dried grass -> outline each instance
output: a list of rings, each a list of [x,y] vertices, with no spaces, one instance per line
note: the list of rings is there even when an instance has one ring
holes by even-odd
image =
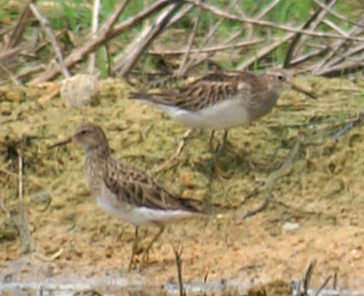
[[[174,192],[215,202],[238,204],[263,180],[280,167],[288,156],[300,133],[305,135],[299,156],[285,172],[272,186],[272,191],[278,203],[269,208],[258,221],[251,219],[251,223],[259,223],[271,235],[281,234],[281,221],[296,220],[314,227],[325,225],[360,225],[364,219],[363,202],[364,148],[364,126],[356,126],[336,142],[329,138],[339,131],[347,120],[363,109],[363,92],[348,92],[358,87],[348,81],[312,78],[301,82],[311,84],[321,96],[317,101],[307,99],[293,92],[286,92],[278,108],[270,115],[251,125],[231,130],[229,138],[235,153],[228,152],[220,159],[221,173],[219,178],[214,177],[210,170],[212,156],[208,151],[208,133],[195,133],[182,155],[178,166],[155,177]],[[82,167],[83,151],[79,146],[74,145],[47,151],[48,145],[71,134],[80,123],[90,121],[101,124],[107,133],[115,157],[129,162],[151,172],[174,152],[185,128],[164,117],[161,112],[143,104],[127,100],[128,87],[121,80],[105,80],[100,83],[100,105],[68,110],[57,96],[43,105],[37,101],[55,85],[49,84],[43,88],[15,89],[2,87],[0,123],[0,180],[1,186],[0,197],[9,211],[16,217],[17,209],[17,157],[16,150],[23,135],[28,139],[24,147],[24,197],[33,239],[38,245],[37,251],[49,256],[62,249],[61,259],[92,256],[78,244],[70,244],[74,235],[70,230],[76,227],[78,238],[86,243],[103,241],[107,245],[121,244],[113,239],[109,242],[108,237],[120,237],[126,246],[132,237],[132,228],[126,231],[123,224],[107,223],[107,215],[98,210],[87,189]],[[0,215],[0,244],[6,246],[6,252],[0,251],[1,260],[16,259],[19,254],[16,229],[6,215]],[[265,197],[265,193],[261,191],[244,206],[243,211],[257,205]],[[229,218],[215,221],[212,227],[224,228],[234,222],[235,212]],[[103,259],[96,251],[92,260]],[[50,238],[53,243],[45,243]]]

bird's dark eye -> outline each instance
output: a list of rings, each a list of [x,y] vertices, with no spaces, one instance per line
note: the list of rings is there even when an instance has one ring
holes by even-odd
[[[79,133],[83,135],[87,134],[87,131],[86,130],[83,130]]]
[[[283,81],[284,79],[285,78],[281,75],[279,75],[277,76],[278,80]]]

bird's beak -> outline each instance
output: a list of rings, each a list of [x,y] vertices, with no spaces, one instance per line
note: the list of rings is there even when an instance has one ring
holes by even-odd
[[[291,83],[291,88],[296,91],[304,94],[307,96],[308,96],[312,99],[317,99],[317,97],[314,93],[303,88],[293,83]]]
[[[58,142],[52,145],[48,146],[48,149],[52,149],[56,147],[65,145],[71,142],[72,142],[73,138],[73,136],[69,137],[64,140]]]

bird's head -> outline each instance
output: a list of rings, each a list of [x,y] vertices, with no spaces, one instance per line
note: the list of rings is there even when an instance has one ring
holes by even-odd
[[[107,149],[109,148],[107,139],[101,127],[95,124],[89,123],[82,125],[78,127],[75,133],[71,136],[64,140],[54,144],[48,148],[53,148],[58,146],[62,146],[74,141],[79,144],[87,151],[95,149],[103,149],[101,148]]]

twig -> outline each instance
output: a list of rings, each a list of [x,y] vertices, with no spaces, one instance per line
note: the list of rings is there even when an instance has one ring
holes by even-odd
[[[19,82],[13,74],[14,73],[12,73],[1,63],[0,62],[0,67],[8,76],[9,78],[10,76],[10,80],[13,81],[14,84],[18,86],[20,86],[20,83]]]
[[[197,58],[204,46],[207,44],[217,31],[217,30],[221,25],[223,23],[223,19],[220,19],[210,30],[200,45],[198,50],[197,51],[188,62],[184,68],[184,72],[180,71],[179,75],[183,75],[192,67],[202,62],[211,56],[211,54],[199,59]],[[237,5],[238,0],[232,0],[228,8],[228,11],[231,11],[233,7]]]
[[[347,32],[344,31],[331,21],[327,19],[325,19],[321,22],[325,24],[326,24],[326,25],[334,30],[339,34],[345,37],[348,37],[349,36]]]
[[[287,42],[294,37],[294,33],[288,33],[284,38],[277,41],[275,41],[269,45],[261,49],[252,57],[237,66],[237,70],[241,71],[249,67],[258,61],[272,52],[283,44]]]
[[[186,296],[186,292],[183,286],[182,269],[182,255],[183,249],[182,245],[178,251],[177,251],[175,247],[173,246],[172,245],[176,260],[177,272],[178,277],[179,295],[182,296]]]
[[[337,75],[353,72],[364,67],[364,58],[363,56],[356,59],[352,59],[349,61],[345,61],[337,65],[331,67],[327,67],[323,69],[318,71],[314,71],[314,74],[323,76],[330,77]]]
[[[320,62],[318,63],[313,71],[314,74],[319,74],[321,70],[322,71],[325,71],[324,68],[327,64],[337,53],[341,47],[345,45],[347,41],[343,40],[338,40],[332,45],[331,46],[331,50],[329,51],[328,52],[326,56],[322,58]],[[363,28],[354,27],[353,29],[349,31],[350,36],[351,35],[356,35],[360,34],[363,30]],[[360,23],[364,23],[364,18],[361,18]]]
[[[290,66],[292,58],[297,55],[297,54],[302,47],[308,36],[302,36],[302,33],[297,33],[294,37],[287,51],[287,52],[283,66],[284,68],[288,68]],[[310,17],[301,27],[301,28],[306,30],[309,28],[312,30],[316,28],[324,17],[327,12],[326,11],[322,11],[321,7],[320,9],[310,16]]]
[[[15,173],[10,171],[7,169],[0,167],[0,171],[13,177],[18,178],[18,174]],[[2,122],[0,123],[5,123],[3,122]]]
[[[255,45],[264,41],[264,39],[255,39],[253,40],[249,40],[240,42],[235,44],[225,45],[224,44],[208,47],[202,48],[201,50],[197,49],[192,49],[191,48],[190,53],[195,53],[199,52],[202,53],[206,53],[222,51],[228,50],[235,49],[248,46]],[[153,55],[159,55],[163,56],[170,55],[181,55],[186,54],[187,50],[188,49],[182,49],[170,50],[166,49],[168,50],[150,50],[149,49],[148,54]]]
[[[321,292],[326,286],[330,280],[331,279],[331,275],[330,277],[329,275],[320,287],[316,293],[315,296],[319,296]]]
[[[41,14],[35,5],[35,4],[31,3],[29,6],[32,11],[34,15],[39,21],[43,28],[46,32],[50,40],[57,57],[58,61],[64,76],[67,78],[71,77],[71,75],[67,68],[66,64],[65,64],[61,50],[52,31],[50,27],[47,19],[41,15]]]
[[[186,5],[179,11],[175,14],[172,17],[166,26],[166,29],[171,27],[172,26],[177,22],[180,20],[190,12],[194,7],[195,6],[191,4],[187,4],[189,5]]]
[[[241,32],[245,32],[248,39],[252,38],[254,32],[253,25],[248,23],[242,28]],[[245,12],[242,9],[238,4],[236,7],[236,9],[237,11],[241,17],[245,18],[246,16]]]
[[[339,56],[338,56],[327,63],[326,67],[328,67],[336,65],[343,61],[347,60],[352,56],[356,55],[363,51],[364,51],[364,43],[362,44],[357,45],[359,46],[353,46],[345,52]]]
[[[268,13],[280,2],[282,1],[279,0],[275,0],[273,1],[264,8],[256,17],[256,19],[260,19],[262,18]]]
[[[127,47],[124,51],[126,53],[123,57],[122,61],[115,67],[115,71],[121,76],[125,76],[132,68],[135,64],[137,60],[150,44],[163,30],[168,23],[171,18],[179,9],[183,3],[182,1],[177,1],[165,9],[157,19],[155,23],[151,26],[145,29],[137,38],[134,42]]]
[[[10,49],[0,53],[0,63],[1,63],[5,64],[7,59],[11,58],[15,56],[21,52],[23,50],[29,48],[29,46],[20,45],[18,46]]]
[[[360,112],[358,115],[358,117],[351,121],[345,124],[346,125],[342,128],[332,136],[332,140],[337,141],[341,136],[345,134],[354,127],[359,125],[362,124],[363,124],[364,116],[364,112]]]
[[[113,29],[118,19],[126,7],[129,2],[129,0],[124,0],[116,7],[115,12],[115,13],[110,16],[104,23],[100,29],[100,32],[96,35],[109,35]]]
[[[310,283],[314,268],[316,264],[316,259],[309,261],[308,267],[307,267],[302,279],[292,281],[292,291],[294,296],[309,296],[308,292]]]
[[[253,216],[267,208],[272,198],[272,196],[268,195],[262,203],[261,205],[260,205],[256,208],[252,210],[250,210],[245,213],[238,218],[241,220],[243,220],[249,217]]]
[[[60,249],[52,254],[53,255],[47,256],[37,253],[34,254],[35,256],[43,261],[47,262],[51,262],[58,258],[62,255],[63,251],[64,251],[63,248],[60,248]]]
[[[304,276],[302,280],[303,283],[304,295],[308,295],[308,291],[309,289],[312,276],[314,269],[316,265],[317,261],[316,259],[313,259],[309,264],[307,268]]]
[[[179,76],[185,74],[186,70],[188,65],[187,64],[188,59],[191,52],[191,49],[195,39],[200,21],[202,12],[202,9],[199,9],[198,15],[195,18],[194,23],[191,34],[190,35],[187,47],[187,50],[186,50],[181,62],[180,63],[179,68],[177,72],[177,76]]]
[[[39,64],[41,65],[38,65],[25,69],[16,76],[16,78],[20,80],[21,79],[25,78],[33,74],[41,71],[46,69],[46,66],[43,64]]]
[[[327,11],[332,15],[338,19],[339,19],[346,22],[356,26],[364,28],[364,25],[356,22],[354,22],[347,18],[341,15],[333,10],[325,4],[318,0],[313,0],[314,2],[322,8]]]
[[[115,23],[109,20],[118,19],[113,16],[120,15],[121,11],[122,12],[129,0],[124,0],[122,4],[117,7],[115,13],[104,23],[103,30],[100,31],[96,38],[91,39],[79,47],[74,49],[70,54],[66,57],[65,62],[68,67],[72,66],[76,63],[84,59],[87,54],[95,50],[103,44],[109,40],[117,36],[122,32],[132,28],[144,20],[157,12],[164,7],[170,3],[170,0],[160,0],[156,2],[146,9],[121,23],[122,24],[115,25],[115,27],[110,27]],[[47,81],[53,78],[58,75],[60,71],[59,67],[50,67],[39,76],[31,81],[28,85],[35,85],[42,82]]]
[[[323,54],[329,50],[329,47],[324,47],[312,51],[312,52],[299,56],[296,58],[290,61],[290,66],[295,66],[308,60],[319,56]]]
[[[309,296],[309,292],[311,280],[317,261],[316,259],[312,260],[311,260],[308,266],[302,279],[303,280],[295,281],[292,283],[294,284],[293,291],[293,295],[302,296]],[[328,276],[318,290],[316,291],[315,296],[319,296],[322,291],[326,286],[332,277],[333,276]],[[337,275],[335,272],[334,278],[334,286],[336,281],[337,279]],[[335,285],[334,290],[336,290],[336,286]],[[301,290],[301,285],[302,287],[303,290]]]
[[[209,11],[214,14],[223,18],[235,21],[254,24],[262,26],[270,27],[290,32],[295,33],[300,33],[311,36],[316,37],[322,37],[327,38],[347,40],[360,41],[364,41],[364,38],[360,37],[354,37],[352,36],[348,37],[344,37],[336,34],[321,32],[299,29],[298,29],[285,25],[276,24],[272,22],[242,17],[229,13],[221,9],[216,6],[209,4],[205,2],[199,3],[198,0],[184,0],[187,2],[192,3],[199,7],[201,7],[205,10]]]
[[[29,253],[32,249],[32,243],[31,238],[28,227],[28,221],[27,216],[24,205],[23,190],[23,165],[24,149],[24,145],[27,137],[22,137],[22,139],[20,142],[20,146],[18,150],[18,187],[19,209],[19,229],[21,242],[22,252],[24,254]]]
[[[24,31],[25,31],[26,25],[31,14],[30,9],[30,4],[36,2],[36,0],[30,0],[23,10],[18,22],[15,27],[11,34],[9,44],[8,42],[7,48],[12,48],[17,45]]]
[[[307,28],[311,30],[311,31],[316,30],[319,25],[323,22],[328,12],[328,11],[323,9],[320,7],[315,14],[317,14],[317,17],[313,17],[312,20]],[[296,56],[299,50],[303,47],[304,43],[308,40],[309,36],[300,34],[300,39],[297,46],[294,56]],[[327,3],[327,7],[331,8],[332,7],[336,4],[337,0],[328,0]],[[349,36],[346,32],[345,37]]]
[[[93,38],[94,34],[96,34],[98,28],[98,24],[100,5],[101,0],[94,0],[93,12],[92,25],[92,30],[91,32],[93,36],[90,38]],[[95,74],[96,54],[96,52],[92,52],[89,56],[89,69],[88,67],[89,74]]]
[[[193,129],[191,128],[189,128],[182,137],[180,141],[179,145],[175,154],[161,165],[159,166],[154,170],[153,169],[153,173],[160,173],[161,171],[168,170],[177,165],[176,161],[182,152],[186,145],[188,139],[189,141],[190,137],[190,136],[193,131]]]

